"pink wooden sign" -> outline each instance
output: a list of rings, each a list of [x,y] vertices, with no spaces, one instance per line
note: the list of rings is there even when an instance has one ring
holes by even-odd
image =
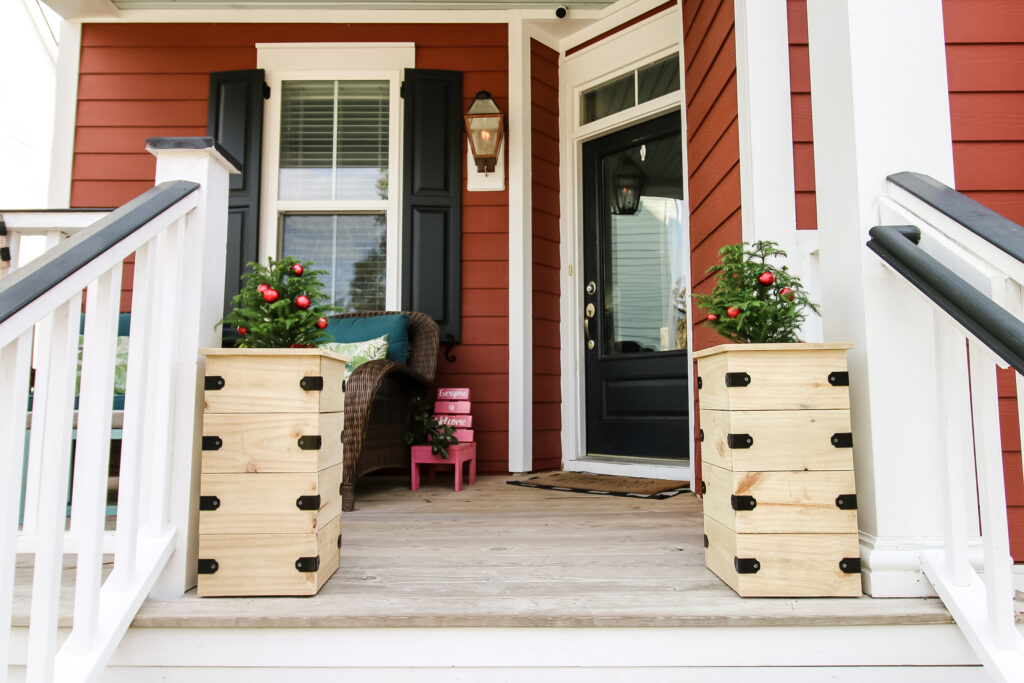
[[[438,415],[437,418],[438,423],[444,425],[444,424],[451,425],[459,429],[464,428],[471,428],[473,424],[473,417],[470,415]]]
[[[470,388],[458,388],[446,387],[437,389],[437,399],[447,401],[466,401],[470,400]]]
[[[434,410],[435,414],[470,414],[471,404],[469,401],[436,401]]]
[[[468,443],[474,441],[474,429],[455,429],[455,438],[461,443]]]

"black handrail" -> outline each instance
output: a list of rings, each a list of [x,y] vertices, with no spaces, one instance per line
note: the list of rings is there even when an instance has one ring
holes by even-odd
[[[920,239],[920,230],[913,226],[877,226],[870,229],[867,246],[933,302],[1020,373],[1024,373],[1024,324],[962,278],[917,246]]]
[[[199,188],[197,183],[179,180],[161,183],[100,219],[96,223],[50,249],[25,267],[17,270],[0,281],[0,324],[88,263]]]
[[[889,176],[888,180],[911,194],[1019,261],[1024,262],[1024,230],[1021,226],[952,188],[926,175],[914,172],[901,172]]]

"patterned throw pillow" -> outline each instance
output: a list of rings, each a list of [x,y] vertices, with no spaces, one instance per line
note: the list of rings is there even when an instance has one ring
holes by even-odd
[[[387,355],[389,335],[385,334],[377,338],[355,342],[331,342],[320,345],[320,348],[337,353],[349,359],[346,364],[345,379],[349,378],[354,369],[371,360],[384,359]]]

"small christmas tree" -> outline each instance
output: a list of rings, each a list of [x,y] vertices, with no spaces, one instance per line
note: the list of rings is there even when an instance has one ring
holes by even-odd
[[[233,298],[234,310],[220,322],[225,325],[236,326],[240,339],[238,346],[242,348],[282,348],[311,347],[331,340],[330,335],[325,332],[328,323],[326,315],[339,309],[319,303],[327,298],[320,276],[327,271],[312,270],[313,262],[302,263],[290,256],[280,260],[268,259],[267,267],[250,261],[249,265],[253,271],[242,275],[243,285],[241,292]]]
[[[719,334],[733,341],[755,343],[778,343],[799,341],[797,334],[809,311],[818,313],[819,307],[811,302],[799,279],[790,274],[786,266],[776,266],[769,260],[785,258],[787,254],[778,248],[777,242],[759,241],[751,244],[745,243],[725,246],[720,251],[721,263],[710,268],[705,272],[716,275],[717,283],[710,294],[699,294],[694,296],[696,303],[707,311],[707,323]]]

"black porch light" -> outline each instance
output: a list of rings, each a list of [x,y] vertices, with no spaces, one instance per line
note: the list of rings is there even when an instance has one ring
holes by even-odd
[[[641,168],[627,156],[622,156],[613,179],[612,213],[618,215],[634,215],[639,207],[641,196],[646,178]]]
[[[478,171],[482,173],[494,172],[503,133],[503,116],[488,91],[479,91],[465,116],[465,126],[472,152]]]

